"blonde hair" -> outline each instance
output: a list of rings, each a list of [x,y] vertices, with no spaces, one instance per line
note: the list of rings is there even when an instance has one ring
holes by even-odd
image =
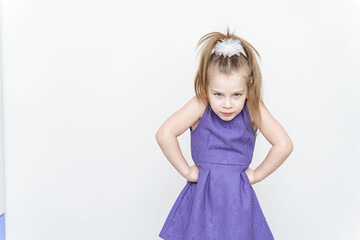
[[[202,36],[197,45],[197,49],[202,44],[203,44],[198,54],[201,53],[201,56],[194,83],[195,93],[198,99],[202,101],[207,105],[209,104],[207,89],[209,82],[209,73],[210,69],[214,69],[224,74],[229,75],[235,72],[243,72],[247,75],[243,76],[247,79],[248,96],[247,103],[250,115],[254,118],[261,120],[259,105],[260,101],[263,102],[262,95],[262,77],[256,55],[261,59],[260,55],[254,47],[244,39],[237,36],[229,31],[229,27],[227,27],[227,33],[223,34],[219,32],[211,32]],[[218,41],[224,38],[231,38],[240,40],[246,56],[241,52],[240,56],[234,55],[230,57],[225,57],[222,55],[215,55],[213,49]],[[252,124],[255,128],[255,136],[259,127],[254,123]]]

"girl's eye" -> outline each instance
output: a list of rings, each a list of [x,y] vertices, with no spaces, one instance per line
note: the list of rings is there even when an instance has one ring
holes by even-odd
[[[221,96],[223,94],[217,93],[215,93],[215,96]],[[241,94],[233,94],[236,95],[241,96]],[[218,94],[220,95],[217,95]]]

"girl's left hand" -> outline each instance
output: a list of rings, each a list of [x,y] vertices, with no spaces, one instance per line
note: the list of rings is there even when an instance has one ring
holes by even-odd
[[[245,172],[247,174],[250,184],[253,184],[251,185],[255,184],[255,170],[254,170],[249,167],[249,168],[246,169]]]

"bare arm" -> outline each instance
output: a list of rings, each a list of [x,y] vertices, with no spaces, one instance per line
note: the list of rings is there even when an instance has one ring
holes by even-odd
[[[283,163],[293,150],[293,145],[291,140],[284,128],[280,124],[271,114],[262,102],[260,102],[260,112],[262,119],[262,125],[256,119],[254,120],[259,129],[266,139],[273,145],[270,150],[263,162],[255,169],[254,178],[254,183],[261,181],[269,175],[279,167]]]
[[[205,109],[205,105],[194,96],[180,109],[173,114],[163,123],[159,129],[156,134],[156,139],[162,151],[169,161],[180,174],[186,178],[190,171],[190,167],[184,157],[182,153],[178,142],[177,137],[182,134],[195,122],[201,117],[203,112]]]

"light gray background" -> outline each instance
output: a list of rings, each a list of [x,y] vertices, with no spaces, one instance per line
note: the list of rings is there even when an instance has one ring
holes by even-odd
[[[359,239],[360,216],[359,165],[359,128],[360,26],[359,1],[140,1],[89,1],[71,0],[57,1],[1,0],[1,41],[3,64],[4,125],[6,228],[8,240],[119,239],[156,239],[175,199],[187,182],[167,161],[155,139],[155,133],[165,119],[180,108],[194,95],[193,82],[197,65],[195,47],[201,36],[212,31],[225,32],[226,24],[237,34],[250,42],[261,53],[265,103],[272,114],[286,129],[294,142],[294,151],[280,168],[254,188],[276,240],[301,240],[305,239],[352,240]],[[260,133],[251,167],[257,167],[265,157],[271,146]],[[178,138],[185,157],[192,165],[189,130]]]

